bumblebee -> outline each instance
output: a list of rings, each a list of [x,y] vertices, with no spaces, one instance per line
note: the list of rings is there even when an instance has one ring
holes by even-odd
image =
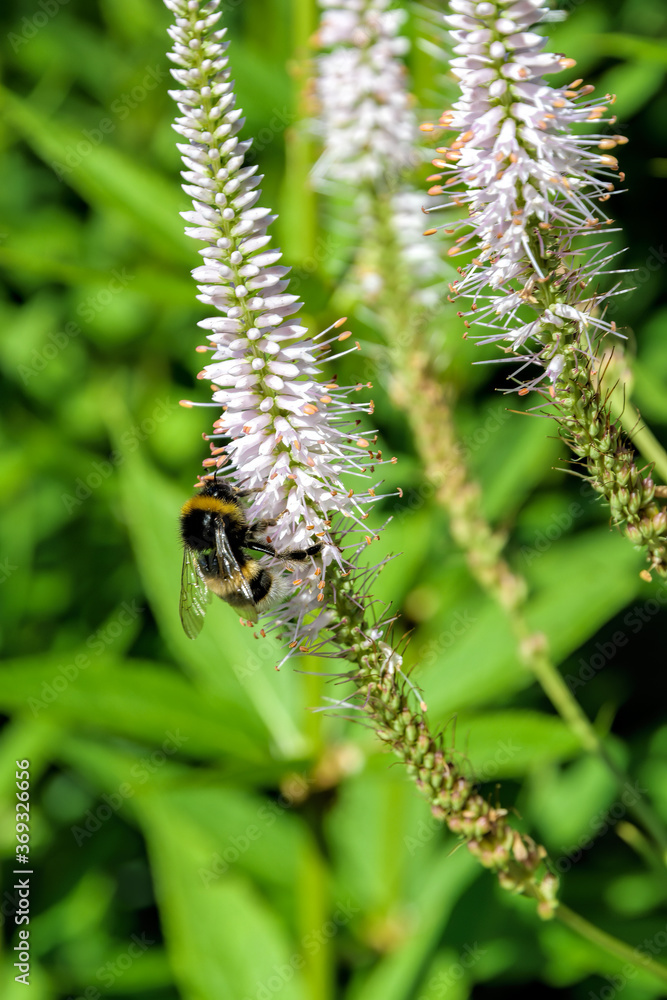
[[[179,609],[182,625],[189,638],[196,638],[202,627],[207,605],[214,593],[245,617],[256,623],[259,614],[285,596],[286,586],[264,566],[246,554],[247,548],[287,561],[302,561],[321,552],[321,544],[316,544],[304,549],[277,553],[271,545],[256,536],[277,523],[277,519],[248,522],[241,499],[252,491],[238,490],[227,483],[213,479],[184,504],[180,514],[180,529],[184,550]]]

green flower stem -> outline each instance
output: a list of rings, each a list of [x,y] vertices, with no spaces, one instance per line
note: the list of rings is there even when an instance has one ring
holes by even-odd
[[[622,420],[614,418],[612,404],[613,391],[604,387],[605,359],[589,356],[587,331],[582,320],[571,320],[555,327],[546,319],[554,308],[569,305],[566,290],[562,287],[561,258],[557,235],[553,235],[542,248],[535,234],[531,239],[532,258],[539,261],[540,273],[529,263],[532,272],[525,280],[524,292],[542,321],[542,360],[562,357],[562,371],[550,393],[554,406],[546,404],[547,414],[557,421],[562,436],[576,457],[575,462],[582,467],[594,490],[604,497],[609,505],[612,521],[636,547],[646,549],[650,571],[667,577],[667,508],[656,501],[655,482],[637,463],[641,462],[629,438],[624,434]],[[580,302],[595,294],[582,280]],[[534,219],[526,228],[535,231],[539,220]]]
[[[309,182],[309,176],[313,161],[313,141],[302,124],[312,115],[308,105],[307,84],[312,72],[309,47],[311,37],[317,25],[317,7],[313,0],[291,0],[291,19],[292,56],[289,66],[292,87],[293,123],[286,127],[284,133],[286,162],[281,197],[282,209],[278,220],[280,241],[284,254],[284,259],[292,261],[297,268],[317,253],[317,211],[315,194]]]
[[[639,950],[628,945],[598,928],[563,904],[559,903],[554,914],[557,919],[580,936],[588,940],[608,953],[638,969],[643,969],[654,975],[659,981],[667,983],[667,966],[654,960]]]
[[[565,683],[562,676],[549,657],[546,648],[546,640],[539,641],[540,637],[530,633],[522,616],[514,611],[510,616],[522,650],[527,651],[527,662],[550,701],[578,738],[585,749],[600,758],[614,777],[619,788],[623,789],[631,780],[616,764],[593,726]],[[629,808],[651,836],[655,846],[651,848],[651,857],[661,865],[667,864],[667,836],[662,821],[641,796]]]
[[[441,735],[431,735],[425,715],[426,707],[419,693],[403,674],[401,656],[380,635],[384,627],[375,623],[369,629],[364,606],[355,596],[359,588],[353,572],[346,575],[334,571],[331,581],[333,595],[330,605],[333,613],[332,640],[352,667],[345,677],[356,688],[356,700],[346,699],[342,707],[356,706],[369,718],[378,737],[404,763],[407,772],[429,803],[433,815],[459,837],[482,865],[496,873],[502,887],[514,893],[527,893],[537,900],[540,917],[550,919],[556,905],[557,877],[544,869],[545,849],[509,825],[507,810],[488,801],[478,793],[475,782],[448,753]]]
[[[584,465],[591,486],[609,502],[612,522],[620,528],[634,545],[647,550],[650,569],[663,576],[667,575],[667,510],[655,500],[655,483],[637,464],[637,456],[630,442],[623,433],[620,424],[612,418],[608,394],[602,395],[597,376],[592,373],[586,359],[575,359],[573,342],[568,368],[563,372],[562,383],[555,394],[556,416],[562,435],[577,458]]]
[[[393,378],[393,396],[401,410],[406,413],[428,478],[436,488],[435,497],[449,515],[452,537],[465,554],[471,572],[482,588],[504,609],[516,638],[522,661],[533,674],[555,708],[576,735],[587,752],[597,755],[607,767],[622,790],[630,779],[613,761],[590,720],[586,716],[549,656],[546,638],[530,629],[525,617],[528,588],[524,578],[512,570],[501,554],[505,544],[505,535],[493,530],[482,514],[480,488],[470,478],[454,426],[450,393],[433,377],[427,356],[421,349],[420,317],[413,308],[405,268],[401,267],[395,236],[389,221],[388,202],[380,196],[375,199],[377,242],[381,248],[379,261],[384,279],[383,309],[381,314],[388,339]],[[639,799],[630,809],[652,838],[656,863],[663,865],[667,856],[667,833],[661,820],[643,799]]]
[[[334,619],[332,625],[333,640],[352,667],[345,677],[356,688],[356,704],[370,720],[379,739],[405,764],[407,772],[430,804],[432,813],[465,843],[468,849],[483,866],[495,872],[502,887],[516,894],[523,894],[537,900],[539,915],[544,919],[555,917],[577,934],[610,954],[667,982],[667,967],[598,928],[556,900],[557,878],[544,870],[545,850],[528,836],[517,831],[507,822],[507,811],[482,798],[471,781],[448,754],[441,738],[431,735],[425,715],[425,706],[419,693],[402,674],[400,655],[367,626],[364,608],[355,596],[358,588],[353,574],[334,573],[332,577]]]
[[[638,827],[626,820],[621,820],[615,827],[615,833],[637,853],[641,856],[652,870],[654,875],[663,887],[663,891],[667,897],[667,874],[663,860],[657,857],[652,843]]]
[[[316,846],[308,842],[300,854],[297,870],[298,907],[296,916],[300,934],[304,938],[311,928],[324,926],[331,911],[330,889],[326,867]],[[331,940],[317,950],[304,949],[305,966],[303,972],[307,994],[320,1000],[332,1000],[332,984],[334,982]]]
[[[436,498],[450,516],[450,530],[455,541],[465,553],[470,570],[482,588],[504,609],[516,637],[522,661],[534,675],[554,707],[576,735],[587,752],[597,755],[611,772],[620,788],[624,788],[630,779],[613,761],[590,720],[586,716],[550,657],[545,636],[530,630],[524,611],[528,590],[526,581],[511,569],[501,554],[505,538],[492,529],[481,513],[480,488],[470,480],[456,439],[450,407],[447,402],[446,392],[428,372],[426,359],[414,350],[404,357],[396,369],[395,378],[400,384],[396,390],[401,407],[406,411],[429,479],[436,487]],[[638,799],[630,809],[653,839],[659,863],[664,864],[667,857],[667,834],[661,821],[644,799]]]
[[[663,482],[667,484],[667,453],[650,429],[643,422],[639,413],[635,407],[624,400],[621,388],[615,390],[612,396],[612,406],[618,420],[630,440],[646,461],[654,466]]]

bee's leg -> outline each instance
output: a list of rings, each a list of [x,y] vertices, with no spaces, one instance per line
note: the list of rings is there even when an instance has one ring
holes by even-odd
[[[234,489],[237,496],[242,498],[248,496],[263,492],[264,487],[258,488],[243,488],[234,486]]]
[[[282,510],[275,518],[260,519],[252,523],[249,527],[249,537],[253,538],[258,534],[265,531],[267,529],[276,525],[281,517],[286,513],[286,510]]]
[[[248,538],[244,544],[244,547],[250,548],[257,551],[265,553],[274,557],[278,555],[272,545],[265,542],[255,541],[254,539]]]
[[[283,559],[289,561],[302,561],[311,556],[314,556],[320,553],[322,546],[318,543],[305,549],[299,550],[290,550],[276,554],[277,558]]]
[[[279,559],[287,561],[302,561],[311,556],[317,555],[321,550],[322,545],[318,544],[302,550],[290,550],[282,552],[276,552],[273,546],[266,543],[247,540],[246,547],[265,553]]]
[[[268,528],[275,526],[284,512],[276,517],[268,519],[261,519],[251,524],[251,532],[253,536],[257,533],[263,532]]]

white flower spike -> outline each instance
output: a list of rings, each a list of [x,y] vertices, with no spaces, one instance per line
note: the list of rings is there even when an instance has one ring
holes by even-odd
[[[616,332],[614,324],[604,320],[603,301],[616,292],[582,295],[582,287],[609,264],[613,255],[603,256],[608,244],[590,247],[577,263],[572,247],[576,237],[587,237],[612,223],[599,206],[611,197],[618,164],[610,150],[626,141],[621,135],[591,133],[589,123],[615,124],[615,117],[607,117],[610,95],[600,100],[589,99],[593,88],[577,80],[565,87],[551,87],[542,76],[574,67],[573,59],[543,51],[547,39],[530,29],[550,15],[538,0],[451,0],[452,15],[445,17],[455,44],[451,72],[460,79],[461,97],[440,119],[440,126],[460,133],[451,146],[438,148],[439,158],[433,161],[440,172],[428,179],[439,182],[428,191],[434,196],[447,195],[445,202],[430,209],[454,208],[458,217],[440,227],[456,239],[448,255],[473,254],[469,263],[459,268],[460,278],[452,284],[452,294],[473,297],[470,315],[475,323],[492,331],[481,340],[511,343],[505,350],[518,352],[542,367],[543,373],[530,387],[546,377],[554,385],[569,368],[561,357],[562,343],[574,338],[570,351],[593,353],[589,332]],[[526,323],[525,306],[538,313],[538,318]]]
[[[315,181],[326,179],[358,183],[367,180],[373,181],[385,175],[395,175],[416,164],[415,140],[418,134],[417,123],[405,85],[405,69],[401,59],[408,47],[408,40],[398,33],[406,15],[402,10],[387,10],[390,0],[319,0],[323,11],[317,38],[320,48],[328,50],[318,57],[317,92],[321,108],[322,132],[325,138],[325,151],[313,170]]]
[[[169,31],[174,47],[169,57],[177,66],[171,72],[182,89],[171,92],[181,113],[173,126],[186,141],[178,146],[185,166],[183,190],[192,198],[193,211],[184,212],[187,234],[206,245],[200,251],[205,263],[191,272],[199,284],[199,299],[216,311],[198,325],[208,331],[209,345],[198,349],[212,352],[211,361],[198,376],[213,382],[213,404],[223,408],[210,436],[212,456],[203,463],[245,490],[256,490],[247,516],[252,520],[278,518],[269,538],[278,553],[322,543],[321,556],[299,566],[289,599],[275,611],[277,625],[292,623],[294,641],[320,625],[306,627],[311,613],[322,611],[327,566],[344,561],[332,534],[332,519],[340,517],[364,527],[365,507],[376,499],[373,489],[358,494],[341,483],[344,473],[368,477],[382,458],[373,451],[373,441],[359,438],[356,418],[370,409],[348,397],[363,386],[344,387],[322,377],[319,361],[326,360],[333,346],[352,336],[339,330],[344,320],[313,338],[295,317],[302,304],[288,289],[289,268],[280,264],[281,252],[271,247],[267,227],[275,217],[259,205],[261,176],[243,161],[251,142],[238,139],[243,123],[241,110],[236,108],[223,29],[214,29],[220,17],[217,0],[164,0],[176,21]]]
[[[355,285],[366,303],[380,299],[385,291],[383,274],[377,256],[378,240],[371,237],[377,231],[379,202],[386,198],[385,214],[402,263],[414,284],[414,301],[430,309],[440,301],[443,280],[451,276],[450,264],[444,263],[436,245],[423,237],[423,194],[405,182],[404,175],[425,161],[406,71],[402,58],[408,50],[410,41],[399,33],[407,15],[401,10],[387,10],[389,0],[320,0],[322,12],[316,39],[323,52],[318,58],[316,87],[322,120],[317,124],[324,149],[311,174],[314,186],[326,190],[328,185],[346,184],[355,196],[354,208],[362,248],[348,287],[353,290]]]

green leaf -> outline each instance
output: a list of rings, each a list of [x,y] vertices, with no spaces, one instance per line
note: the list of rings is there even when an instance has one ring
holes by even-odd
[[[547,634],[553,659],[559,664],[646,587],[639,575],[644,559],[617,530],[601,528],[562,538],[540,557],[532,562],[527,573],[534,592],[526,612],[531,627]]]
[[[545,762],[569,759],[581,751],[580,741],[558,716],[523,709],[476,715],[460,714],[456,722],[457,749],[463,750],[471,765],[476,779],[482,781],[493,781],[498,777],[518,777],[540,768]]]
[[[434,948],[446,928],[453,909],[461,896],[480,873],[479,867],[466,851],[460,850],[453,855],[441,852],[419,881],[419,920],[401,945],[379,961],[371,973],[366,976],[356,976],[349,993],[351,1000],[404,1000],[414,994],[424,962]]]
[[[188,246],[179,214],[186,206],[185,198],[175,184],[169,182],[161,175],[138,163],[111,144],[86,142],[87,152],[72,159],[72,152],[84,139],[82,133],[42,114],[35,106],[4,89],[0,89],[0,104],[9,123],[14,126],[35,152],[87,201],[102,211],[120,212],[130,220],[136,232],[140,233],[156,254],[187,264],[193,262],[192,249]]]
[[[401,770],[389,766],[393,759],[384,752],[377,752],[378,742],[373,738],[373,748],[377,751],[367,762],[364,770],[346,781],[340,788],[326,821],[327,840],[334,861],[339,891],[350,895],[364,910],[380,921],[395,910],[404,894],[421,876],[422,870],[434,862],[444,837],[443,825],[432,818],[426,802],[416,795],[414,787]],[[368,851],[368,843],[375,844],[374,850]]]
[[[284,1000],[305,1000],[300,971],[303,954],[290,939],[284,924],[246,877],[233,868],[207,884],[202,876],[225,846],[215,828],[215,819],[224,820],[226,799],[223,789],[214,793],[208,792],[209,821],[203,826],[200,814],[194,815],[188,807],[187,794],[178,802],[165,795],[153,795],[141,811],[141,820],[148,842],[160,913],[175,978],[183,1000],[238,1000],[246,996],[255,996],[262,986],[271,994],[279,990]]]
[[[6,664],[0,674],[0,706],[9,709],[54,719],[55,724],[89,728],[127,737],[158,746],[175,734],[182,740],[178,750],[187,756],[229,755],[233,758],[260,763],[266,759],[261,729],[253,717],[213,693],[203,697],[184,679],[169,669],[132,660],[129,666],[101,660],[93,661],[89,655],[83,652],[66,656],[44,656],[12,661]]]
[[[515,640],[505,616],[499,608],[480,596],[470,597],[466,604],[457,604],[436,622],[429,622],[428,628],[422,629],[409,648],[408,664],[416,663],[414,679],[420,686],[428,705],[431,722],[436,725],[450,720],[455,712],[471,706],[486,704],[532,683],[532,677],[520,662]]]
[[[476,414],[476,422],[463,437],[463,445],[474,474],[480,483],[484,515],[492,522],[512,516],[542,479],[561,451],[563,446],[550,434],[550,426],[547,421],[517,414],[508,405],[500,406],[494,404],[482,413]]]
[[[624,33],[605,32],[594,37],[593,44],[596,50],[607,55],[611,55],[620,59],[635,60],[642,63],[656,63],[667,69],[667,41],[663,38],[652,38]]]
[[[602,75],[599,85],[602,93],[612,93],[618,95],[614,110],[624,121],[641,111],[662,88],[667,67],[667,49],[664,45],[660,48],[654,43],[643,40],[633,40],[647,43],[638,47],[638,58],[642,61],[625,63],[614,67]],[[659,55],[659,60],[654,58]]]
[[[531,562],[527,572],[533,591],[525,612],[531,628],[547,635],[552,659],[558,665],[626,605],[644,585],[639,577],[641,558],[620,534],[604,529],[595,529],[558,540]],[[491,703],[500,696],[531,684],[534,678],[521,663],[518,649],[506,617],[496,606],[478,597],[448,608],[447,613],[421,630],[411,646],[409,660],[419,665],[415,677],[422,688],[433,720],[446,721],[455,712],[467,707]]]
[[[614,798],[620,795],[618,785],[604,763],[597,758],[587,755],[563,768],[548,765],[534,770],[526,795],[526,813],[554,857],[560,854],[570,854],[578,849],[582,843],[592,847],[595,840],[601,835],[604,813]]]
[[[6,725],[0,736],[0,802],[6,798],[14,802],[16,761],[30,760],[30,781],[34,784],[49,765],[54,747],[58,744],[60,737],[60,729],[52,721],[17,718]],[[4,676],[0,671],[0,685]]]

